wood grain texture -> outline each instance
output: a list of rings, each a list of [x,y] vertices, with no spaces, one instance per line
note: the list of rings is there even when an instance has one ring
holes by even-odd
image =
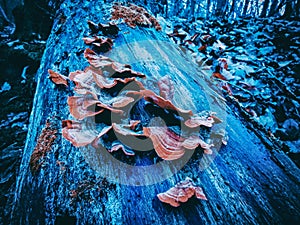
[[[68,18],[61,24],[57,18],[51,33],[38,75],[38,82],[27,141],[17,182],[17,188],[12,215],[7,224],[91,224],[156,224],[160,225],[171,224],[295,224],[299,219],[300,201],[299,180],[299,170],[289,158],[278,149],[267,149],[258,137],[246,128],[238,116],[224,105],[221,97],[204,80],[205,75],[174,45],[169,42],[166,35],[151,28],[130,28],[125,25],[120,26],[121,30],[115,41],[113,49],[105,55],[119,62],[131,65],[133,69],[147,75],[147,79],[144,83],[146,87],[158,92],[157,80],[168,74],[174,83],[174,92],[173,103],[183,109],[189,109],[196,113],[206,109],[216,111],[226,127],[229,137],[228,145],[217,150],[213,157],[195,153],[187,163],[176,173],[163,181],[146,186],[118,184],[110,181],[102,175],[114,176],[119,181],[130,178],[151,183],[144,175],[142,170],[120,171],[117,165],[109,162],[105,155],[100,155],[98,151],[91,148],[75,148],[58,134],[51,152],[47,155],[39,173],[33,176],[29,168],[29,160],[45,121],[50,118],[55,127],[61,128],[61,120],[71,119],[67,104],[67,97],[73,95],[73,90],[57,87],[47,78],[47,70],[52,69],[66,75],[70,72],[83,69],[88,65],[82,54],[86,47],[81,39],[89,33],[87,20],[103,22],[102,18],[108,7],[97,1],[65,0],[60,11]],[[187,176],[203,189],[208,201],[192,199],[177,208],[161,203],[155,195],[166,191]],[[153,177],[175,170],[177,163],[165,165],[152,173]],[[139,155],[134,163],[146,159],[153,160],[150,155]]]

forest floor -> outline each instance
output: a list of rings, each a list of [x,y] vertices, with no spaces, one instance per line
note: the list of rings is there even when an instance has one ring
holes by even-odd
[[[230,107],[237,110],[242,117],[242,120],[251,125],[252,129],[257,129],[266,133],[270,140],[279,143],[282,148],[299,167],[300,163],[300,132],[299,128],[300,74],[299,60],[300,56],[300,22],[274,19],[244,19],[233,21],[198,21],[191,24],[187,20],[175,18],[167,21],[162,19],[160,21],[164,31],[169,35],[171,40],[180,46],[182,50],[193,56],[194,61],[206,71],[207,79],[211,80],[222,89]],[[19,167],[26,138],[29,120],[36,84],[35,77],[45,46],[46,40],[40,40],[37,36],[28,41],[8,37],[4,37],[0,40],[1,58],[0,94],[1,98],[0,107],[0,193],[0,212],[5,207],[8,197],[13,194],[17,174]]]
[[[18,40],[6,39],[0,41],[1,57],[0,68],[1,66],[0,87],[0,94],[1,98],[0,105],[0,169],[0,203],[0,211],[3,212],[2,207],[5,207],[7,199],[14,193],[15,183],[19,168],[26,139],[32,105],[36,86],[35,75],[38,68],[45,45],[45,41],[38,41],[34,40],[29,42]]]
[[[251,18],[232,21],[225,20],[201,21],[190,23],[183,19],[176,19],[169,22],[163,21],[164,30],[174,42],[178,44],[182,50],[192,55],[194,61],[207,73],[207,78],[217,85],[224,93],[229,105],[233,110],[238,110],[246,123],[250,123],[253,130],[260,130],[268,136],[271,141],[277,143],[299,167],[300,163],[300,132],[299,128],[300,116],[299,112],[300,106],[300,62],[300,39],[299,35],[300,29],[300,22],[272,18],[264,19],[257,19]]]

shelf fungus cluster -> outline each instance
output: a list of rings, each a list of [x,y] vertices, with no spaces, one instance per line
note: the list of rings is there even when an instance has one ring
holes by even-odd
[[[128,121],[129,111],[136,103],[142,100],[147,104],[150,104],[162,109],[179,114],[184,120],[184,125],[188,128],[193,128],[202,126],[211,127],[220,121],[214,114],[206,117],[195,116],[191,110],[185,110],[177,107],[168,99],[172,99],[174,94],[174,86],[167,87],[170,81],[167,77],[158,82],[160,92],[160,96],[154,92],[145,88],[139,79],[147,77],[143,74],[132,70],[130,65],[118,63],[107,57],[99,55],[90,49],[86,49],[84,55],[90,65],[85,70],[72,72],[67,79],[62,75],[49,69],[50,78],[55,74],[55,81],[59,84],[63,84],[68,79],[72,81],[75,85],[74,90],[77,95],[68,97],[68,104],[70,113],[77,121],[64,120],[62,124],[63,129],[62,133],[64,137],[77,147],[81,147],[91,144],[95,147],[99,146],[102,138],[106,135],[111,137],[111,144],[108,150],[110,152],[121,150],[127,155],[134,155],[134,151],[129,146],[125,146],[118,140],[117,136],[130,137],[141,137],[150,139],[157,154],[161,158],[165,160],[175,160],[180,158],[184,155],[186,151],[195,149],[199,147],[203,149],[205,154],[212,154],[211,145],[206,143],[196,134],[191,134],[183,136],[169,129],[166,125],[160,126],[149,126],[139,121],[129,120],[129,124],[124,124],[124,121]],[[120,118],[117,122],[105,118],[102,122],[106,126],[98,133],[85,120],[96,117],[104,118],[107,114],[109,117]]]
[[[111,22],[107,24],[103,24],[101,23],[97,24],[89,20],[87,21],[88,25],[91,31],[91,35],[94,35],[91,37],[84,37],[83,39],[84,43],[91,46],[95,51],[104,53],[109,51],[112,49],[113,45],[113,38],[117,37],[119,30],[118,26],[115,24]],[[104,37],[100,37],[102,36],[106,36]],[[102,35],[101,36],[97,36],[100,35]]]
[[[187,177],[185,180],[180,182],[173,187],[168,190],[168,191],[161,193],[157,195],[158,199],[163,202],[169,204],[174,207],[179,207],[181,203],[187,202],[191,197],[196,196],[196,198],[204,200],[208,200],[207,199],[202,189],[203,188],[197,187],[195,186],[191,179]]]
[[[49,69],[50,78],[55,73],[56,80],[59,84],[68,79],[75,84],[74,89],[76,96],[70,96],[67,101],[70,113],[76,120],[64,120],[62,124],[63,129],[62,132],[63,136],[75,146],[80,147],[85,146],[90,144],[96,148],[100,145],[107,147],[107,145],[103,145],[103,137],[109,137],[110,144],[107,150],[110,152],[121,150],[127,155],[134,155],[134,147],[130,146],[133,136],[150,140],[154,149],[159,157],[165,160],[175,160],[180,158],[184,155],[186,151],[198,148],[202,148],[205,154],[212,154],[211,146],[203,141],[198,134],[193,132],[183,135],[177,133],[170,129],[166,124],[153,126],[148,124],[144,121],[135,120],[130,117],[131,109],[142,100],[144,107],[149,104],[166,111],[177,114],[184,120],[183,126],[188,129],[202,126],[211,127],[220,121],[215,115],[203,116],[195,116],[191,110],[186,110],[176,107],[171,101],[174,94],[174,87],[167,75],[157,83],[160,91],[160,95],[144,87],[141,79],[146,77],[146,75],[132,70],[130,65],[123,64],[116,62],[109,58],[98,54],[88,48],[84,51],[84,56],[90,64],[83,72],[79,70],[70,73],[67,79],[62,75]],[[95,124],[103,124],[101,131],[97,131]],[[117,138],[121,137],[125,140],[125,144]],[[146,107],[139,109],[146,111]],[[110,118],[119,118],[113,120]]]
[[[134,104],[135,98],[127,96],[121,92],[125,89],[132,91],[139,91],[145,88],[137,78],[146,78],[144,74],[133,71],[129,65],[118,63],[109,58],[97,54],[89,48],[83,54],[90,64],[84,71],[79,71],[71,72],[67,78],[75,84],[74,90],[77,95],[69,97],[67,101],[70,113],[76,120],[66,120],[62,121],[62,134],[64,138],[71,142],[74,146],[79,147],[85,146],[91,144],[96,147],[100,144],[99,139],[106,135],[113,136],[117,135],[126,136],[144,136],[133,131],[139,121],[133,121],[126,125],[112,123],[108,120],[104,121],[105,126],[100,133],[95,132],[94,128],[87,120],[98,115],[101,117],[106,113],[110,115],[114,114],[118,118],[123,118],[126,114],[125,108],[130,105]],[[121,150],[127,155],[134,155],[134,152],[118,143],[118,140],[114,140],[109,151],[110,152]],[[66,77],[49,69],[50,79],[55,74],[56,79],[51,81],[61,84],[61,80]],[[114,96],[114,92],[119,95]]]
[[[93,36],[95,37],[87,37],[83,38],[83,40],[85,44],[94,46],[99,52],[107,52],[111,50],[113,45],[113,40],[110,38],[102,38],[98,36]]]
[[[135,26],[153,27],[158,31],[162,29],[160,25],[156,19],[148,12],[143,8],[133,4],[129,3],[127,5],[123,5],[120,3],[115,3],[114,7],[113,5],[113,10],[111,19],[114,20],[123,19],[125,23],[129,26],[133,28],[137,27]]]

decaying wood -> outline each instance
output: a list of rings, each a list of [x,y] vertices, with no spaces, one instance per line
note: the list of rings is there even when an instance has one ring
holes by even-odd
[[[132,29],[125,24],[120,25],[122,32],[115,38],[114,47],[106,56],[118,62],[133,65],[135,70],[147,75],[148,83],[144,82],[145,87],[153,90],[158,95],[160,90],[156,83],[167,74],[175,85],[172,101],[177,108],[193,111],[195,115],[204,110],[215,111],[222,122],[216,126],[216,130],[211,130],[210,140],[224,134],[220,130],[225,128],[229,138],[225,147],[222,143],[215,145],[211,155],[204,155],[197,149],[184,166],[175,173],[177,164],[163,164],[159,171],[149,171],[154,180],[162,174],[172,174],[156,183],[145,178],[147,171],[137,170],[123,170],[107,160],[111,153],[118,158],[122,151],[114,151],[123,148],[114,143],[112,152],[106,155],[87,147],[76,148],[59,134],[51,150],[47,155],[41,173],[31,175],[29,163],[31,155],[36,145],[36,141],[47,119],[52,117],[59,125],[63,119],[66,129],[80,129],[67,120],[73,119],[69,112],[67,101],[71,90],[56,89],[47,76],[48,69],[59,71],[85,70],[86,62],[82,53],[87,47],[82,40],[89,31],[89,27],[81,25],[88,19],[101,21],[105,7],[96,1],[65,0],[60,11],[67,17],[65,24],[55,23],[49,39],[38,75],[38,82],[27,141],[18,178],[13,208],[10,220],[11,224],[54,224],[60,221],[75,222],[79,224],[209,224],[295,224],[299,218],[300,203],[299,182],[299,170],[291,160],[266,137],[268,148],[255,133],[249,131],[235,114],[226,108],[221,97],[204,80],[205,75],[175,46],[170,44],[166,35],[151,28]],[[189,176],[196,185],[203,188],[207,201],[200,201],[192,198],[178,207],[174,208],[159,201],[156,195],[167,190]],[[146,165],[160,161],[152,150],[120,158],[126,163],[137,166],[141,162]],[[136,180],[135,185],[127,185],[117,182],[123,178]],[[130,120],[142,120],[144,115],[133,115]],[[151,112],[155,115],[165,113],[154,108]],[[63,161],[64,171],[56,164]],[[131,127],[138,130],[139,123]],[[108,176],[100,175],[101,171]],[[63,57],[67,51],[68,57]],[[72,14],[76,8],[76,15]],[[113,176],[115,180],[108,179]]]

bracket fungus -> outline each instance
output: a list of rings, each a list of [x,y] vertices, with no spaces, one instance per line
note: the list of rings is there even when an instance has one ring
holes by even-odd
[[[141,121],[139,120],[130,120],[129,125],[127,126],[125,126],[131,130],[135,130],[140,123],[141,125]]]
[[[54,71],[50,69],[48,71],[49,75],[49,79],[54,83],[58,85],[65,85],[67,88],[68,84],[68,78],[65,76],[61,75],[61,74]]]
[[[119,29],[117,25],[111,22],[107,24],[97,23],[99,24],[92,22],[94,21],[88,20],[88,25],[92,32],[92,34],[99,33],[97,32],[101,31],[103,35],[108,36],[117,36],[119,31]]]
[[[111,126],[105,127],[97,136],[97,131],[93,131],[86,130],[86,126],[83,122],[87,118],[99,115],[105,112],[105,111],[122,117],[126,114],[123,110],[128,106],[130,107],[142,98],[147,102],[151,103],[164,110],[168,110],[172,113],[177,113],[184,119],[185,125],[189,128],[195,128],[201,126],[212,127],[213,124],[221,121],[211,113],[208,117],[195,116],[191,110],[186,110],[176,107],[171,101],[174,94],[174,87],[172,82],[168,76],[163,77],[158,83],[161,96],[159,96],[152,91],[145,88],[141,82],[136,79],[146,77],[145,75],[131,70],[131,66],[129,65],[118,63],[107,57],[99,55],[90,49],[86,49],[84,55],[90,65],[83,71],[70,72],[69,78],[75,83],[74,91],[80,96],[72,96],[68,98],[68,102],[70,113],[74,118],[82,122],[70,121],[67,120],[63,122],[63,136],[75,146],[85,146],[89,144],[96,148],[99,144],[103,145],[103,137],[110,137],[110,146],[107,151],[112,152],[121,150],[127,155],[134,155],[133,151],[129,149],[132,143],[134,137],[149,138],[158,156],[165,160],[175,160],[180,158],[184,155],[186,150],[191,150],[200,147],[203,149],[205,154],[212,154],[211,145],[206,143],[196,134],[183,137],[172,131],[166,126],[151,127],[138,121],[130,120],[130,124],[124,124],[121,119],[117,123],[112,121],[107,124]],[[119,84],[130,87],[123,93],[119,93],[117,97],[112,95],[104,97],[102,91],[112,89]],[[127,84],[132,82],[136,83],[135,88]],[[120,76],[125,70],[128,76],[124,77]],[[123,137],[124,142],[120,143],[118,138]],[[110,73],[110,76],[104,75],[105,71]],[[138,133],[134,130],[138,127]],[[118,76],[114,77],[116,72]]]
[[[132,137],[145,137],[145,135],[141,133],[134,132],[131,128],[132,128],[132,124],[127,125],[112,123],[112,125],[107,127],[103,128],[99,135],[94,139],[91,143],[94,148],[98,148],[99,145],[103,145],[99,142],[106,134],[110,139],[113,139],[111,145],[111,147],[107,149],[110,153],[111,152],[117,151],[121,149],[126,155],[131,155],[129,156],[135,155],[134,151],[127,148],[125,145],[129,147],[130,147],[132,143],[131,140]],[[123,141],[126,143],[121,143],[121,141]],[[121,140],[117,139],[121,137]]]
[[[112,49],[113,44],[113,40],[110,38],[103,38],[96,36],[92,37],[87,37],[83,38],[85,44],[95,46],[97,51],[103,52],[107,52]]]
[[[196,196],[196,198],[204,200],[208,200],[207,199],[201,187],[196,187],[192,180],[191,179],[187,177],[185,180],[178,183],[173,187],[167,191],[159,194],[157,196],[160,201],[169,204],[174,207],[179,207],[181,203],[187,202],[191,197]]]
[[[64,120],[62,124],[62,131],[63,137],[72,143],[75,147],[83,147],[91,144],[94,148],[98,148],[100,145],[107,148],[108,152],[123,151],[125,155],[134,155],[134,146],[136,139],[149,139],[149,140],[158,156],[165,160],[175,160],[180,158],[184,155],[186,150],[192,150],[201,147],[205,154],[212,154],[211,145],[205,143],[195,131],[191,129],[192,133],[180,135],[172,131],[168,126],[178,126],[177,123],[169,123],[153,126],[149,125],[148,120],[154,108],[159,109],[159,113],[164,113],[175,120],[184,122],[187,128],[195,128],[203,125],[209,127],[220,121],[213,114],[206,118],[194,115],[192,111],[179,108],[172,103],[175,91],[174,83],[168,75],[164,76],[158,81],[158,85],[160,96],[151,90],[145,88],[142,82],[137,79],[146,78],[145,74],[139,72],[133,71],[130,65],[117,62],[108,57],[98,54],[88,47],[84,52],[84,56],[90,65],[82,71],[78,70],[69,74],[69,79],[75,83],[74,90],[78,96],[70,96],[67,101],[70,113],[77,121],[68,120]],[[113,19],[123,18],[128,23],[132,26],[140,25],[151,26],[159,26],[156,20],[144,9],[132,4],[126,6],[119,4],[114,4]],[[101,47],[108,44],[107,49],[111,49],[112,41],[109,37],[105,39],[97,36],[83,38],[86,44]],[[101,31],[106,34],[110,32],[110,29],[117,29],[113,23],[108,25],[98,24],[88,21],[89,28],[95,33]],[[131,117],[131,113],[135,113],[135,109],[140,114],[139,110],[145,111],[145,118],[137,116]],[[64,78],[64,76],[49,70],[49,74],[57,78]],[[135,108],[131,109],[137,102],[142,103]],[[125,116],[130,116],[128,125]],[[95,116],[95,120],[90,118]],[[144,100],[139,102],[140,98]],[[99,127],[103,128],[99,131]]]
[[[128,127],[128,125],[119,124],[115,123],[112,123],[112,127],[114,131],[115,132],[116,132],[121,135],[126,136],[144,137],[145,137],[145,134],[135,132],[132,130],[130,128],[132,124],[131,123]]]
[[[135,87],[139,90],[145,89],[144,88],[143,84],[134,77],[124,78],[125,79],[119,78],[107,78],[101,75],[94,73],[93,76],[96,83],[101,89],[111,89],[116,86],[122,86],[122,89],[126,87],[125,86],[129,87],[129,83],[131,84],[135,84]]]
[[[214,115],[211,115],[206,117],[204,116],[193,116],[187,120],[185,121],[185,125],[190,128],[196,128],[202,126],[208,127],[212,127],[214,125],[212,124],[220,123],[221,121],[219,118]]]
[[[92,144],[93,147],[97,148],[99,144],[99,140],[105,135],[109,135],[110,132],[113,132],[118,135],[127,136],[144,136],[134,132],[130,130],[125,126],[118,125],[113,123],[111,126],[107,126],[103,128],[99,134],[92,130],[88,128],[88,126],[76,121],[68,120],[63,120],[62,123],[62,133],[63,137],[72,143],[76,147],[82,147],[87,145]],[[107,151],[112,152],[122,149],[126,155],[134,155],[133,151],[127,149],[123,144],[118,141],[114,141],[111,148]]]
[[[147,89],[146,90],[134,91],[128,91],[126,95],[131,97],[138,98],[143,98],[148,102],[155,104],[161,108],[171,110],[179,113],[183,116],[184,116],[188,117],[193,115],[192,111],[190,110],[186,110],[178,108],[169,100],[164,99],[164,98],[157,95],[152,91]]]
[[[168,129],[167,127],[144,127],[143,130],[144,134],[152,140],[153,145],[156,152],[159,157],[165,160],[175,160],[180,158],[184,155],[186,150],[190,150],[195,149],[199,146],[204,149],[204,154],[212,154],[210,147],[212,146],[206,143],[197,136],[192,136],[185,138]]]
[[[83,129],[83,128],[82,124],[76,121],[68,120],[63,120],[62,123],[62,133],[63,137],[72,143],[75,147],[79,147],[88,145],[89,144],[93,142],[96,137],[96,134],[94,133],[89,129]]]
[[[100,139],[107,135],[114,139],[118,136],[131,137],[144,137],[144,135],[133,131],[139,123],[138,121],[131,121],[129,125],[123,124],[118,124],[110,122],[110,126],[105,126],[98,135],[95,129],[88,125],[87,118],[95,116],[107,112],[118,115],[119,117],[124,115],[123,109],[135,102],[134,98],[119,93],[118,96],[112,96],[109,92],[105,94],[101,91],[110,90],[119,85],[122,85],[131,91],[135,90],[139,91],[145,89],[143,85],[137,78],[144,78],[145,75],[131,70],[131,66],[115,62],[107,57],[99,55],[90,49],[86,49],[84,55],[90,65],[83,71],[77,71],[69,73],[69,79],[75,83],[74,91],[80,96],[69,96],[68,103],[70,114],[78,121],[64,120],[62,124],[62,130],[63,136],[75,146],[80,147],[92,144],[92,146],[97,147]],[[127,155],[134,155],[134,152],[129,149],[121,143],[115,144],[119,140],[115,140],[108,150],[110,152],[116,151],[120,149]],[[94,40],[86,39],[87,44]]]
[[[55,72],[49,69],[50,78],[54,83],[68,86],[68,79],[75,84],[74,90],[77,96],[70,96],[67,101],[70,113],[75,120],[62,120],[62,136],[76,147],[84,147],[90,145],[97,149],[105,149],[114,156],[124,155],[131,156],[138,155],[136,162],[141,161],[146,156],[148,161],[154,154],[153,163],[157,162],[157,155],[163,160],[179,160],[187,151],[191,152],[196,149],[203,149],[204,154],[212,154],[212,146],[204,141],[196,130],[199,126],[211,127],[216,123],[222,122],[215,115],[211,114],[206,117],[196,115],[190,110],[177,107],[173,102],[175,91],[174,83],[168,75],[162,77],[157,83],[159,95],[144,86],[141,78],[146,78],[145,74],[133,70],[130,65],[117,62],[110,58],[97,53],[88,47],[84,52],[84,56],[90,65],[83,70],[79,70],[70,73],[68,78]],[[122,19],[131,27],[141,26],[152,27],[161,31],[161,27],[155,18],[142,8],[132,4],[114,4],[111,18],[115,20]],[[196,187],[190,178],[186,178],[186,180],[179,183],[167,191],[157,195],[159,200],[176,207],[194,196],[199,199],[208,200],[200,187]],[[112,49],[113,41],[110,37],[105,38],[97,36],[83,38],[85,44],[90,45],[101,52],[106,52]],[[117,35],[119,30],[116,24],[97,24],[88,20],[88,24],[94,35],[101,31],[103,35]],[[49,150],[54,137],[54,130],[50,135],[51,141],[44,146],[37,146],[30,162],[35,171],[37,167],[36,164],[43,152],[39,152],[39,148]],[[163,120],[164,116],[171,120],[176,120],[180,122],[170,124],[165,120],[160,124],[152,118],[158,118]],[[137,153],[137,148],[133,148],[138,139],[143,141],[141,153]],[[106,114],[118,116],[117,122],[112,116],[106,121]],[[150,142],[150,148],[145,149],[145,138]],[[78,196],[78,191],[72,191],[72,197]],[[196,36],[190,41],[195,42]],[[101,121],[95,118],[102,117]],[[225,70],[227,65],[223,62]],[[157,110],[157,114],[151,113]]]
[[[194,135],[187,138],[183,141],[182,146],[186,149],[191,149],[189,150],[195,149],[199,146],[203,149],[205,154],[212,154],[211,146],[212,148],[213,144],[208,144],[202,140],[199,136]]]
[[[114,144],[113,142],[111,149],[108,149],[109,152],[113,152],[121,150],[123,151],[125,155],[132,156],[136,154],[132,151],[127,149],[126,148],[124,145],[117,142],[115,142]]]
[[[116,62],[109,58],[101,55],[99,55],[89,48],[85,50],[84,55],[85,57],[92,66],[103,71],[105,71],[109,73],[108,77],[115,78],[121,78],[138,77],[143,78],[147,77],[144,74],[131,70],[131,66],[126,64],[123,64]]]
[[[93,75],[93,71],[91,67],[87,67],[84,71],[79,71],[71,72],[69,75],[70,80],[72,80],[75,84],[74,90],[77,94],[82,95],[90,94],[96,99],[98,98],[97,91],[97,86],[95,82],[94,81]]]
[[[63,137],[72,143],[76,147],[81,147],[86,146],[90,144],[96,148],[99,146],[99,140],[103,138],[106,134],[111,137],[115,136],[132,137],[145,137],[144,134],[134,132],[133,129],[137,123],[137,121],[132,122],[128,125],[123,125],[112,123],[112,125],[103,127],[100,133],[98,135],[95,130],[89,128],[89,124],[86,124],[79,122],[71,120],[62,120],[62,133]],[[134,155],[134,151],[131,150],[125,147],[123,143],[118,140],[114,140],[111,145],[111,148],[107,149],[110,153],[121,149],[125,154],[130,156]]]
[[[85,95],[81,96],[70,96],[68,99],[68,103],[70,111],[73,117],[79,120],[81,120],[85,118],[97,115],[102,113],[106,110],[110,111],[112,113],[120,114],[121,116],[124,112],[122,110],[116,109],[110,106],[105,104],[98,100],[92,99],[94,98],[89,97],[89,95]]]
[[[144,127],[143,130],[145,135],[149,137],[152,140],[154,148],[156,152],[159,157],[165,160],[175,160],[180,158],[184,155],[185,151],[181,144],[182,140],[182,138],[178,135],[169,130],[165,127]]]
[[[124,96],[118,96],[120,97],[116,97],[114,102],[112,104],[113,107],[116,108],[123,108],[129,105],[129,104],[134,102],[135,100],[133,98]]]
[[[96,148],[100,145],[105,146],[109,152],[113,152],[121,150],[127,155],[134,155],[133,147],[135,138],[148,138],[153,145],[155,151],[159,157],[165,160],[175,160],[180,158],[184,155],[186,150],[192,150],[200,147],[204,150],[204,154],[212,154],[211,145],[208,144],[195,133],[183,136],[171,131],[166,125],[150,126],[140,121],[130,120],[129,124],[124,124],[128,109],[143,98],[148,104],[141,103],[145,106],[152,104],[164,111],[168,109],[170,114],[177,114],[183,121],[187,128],[196,128],[201,126],[212,127],[214,123],[222,122],[212,113],[206,116],[196,115],[190,110],[186,110],[176,107],[171,101],[174,95],[175,88],[169,76],[165,76],[157,82],[160,92],[160,96],[150,90],[145,88],[142,82],[136,80],[147,76],[132,70],[130,65],[118,63],[107,57],[97,54],[89,48],[85,50],[84,55],[90,65],[83,71],[77,71],[69,73],[69,79],[75,83],[74,91],[80,96],[70,96],[67,101],[70,113],[78,121],[64,120],[62,126],[62,132],[64,137],[77,147],[85,146],[90,144]],[[95,115],[95,124],[103,123],[108,125],[98,132],[95,125],[91,131],[85,120]],[[109,115],[116,115],[117,121],[106,120],[106,119],[100,121],[96,119],[98,115],[102,118],[106,118]],[[123,87],[117,90],[117,97],[109,91],[120,85]],[[138,110],[148,110],[143,107]],[[111,144],[105,144],[106,139]],[[89,43],[93,40],[85,40]],[[118,138],[123,139],[121,143]]]
[[[144,89],[143,84],[134,77],[124,78],[125,79],[119,78],[110,78],[104,76],[102,70],[94,68],[90,66],[83,71],[79,71],[71,72],[69,76],[70,80],[74,81],[75,85],[74,91],[78,94],[89,94],[93,95],[96,100],[99,92],[100,92],[99,88],[106,90],[110,92],[115,92],[113,91],[119,92],[113,89],[122,89],[126,86],[127,87],[135,87],[136,90]]]

